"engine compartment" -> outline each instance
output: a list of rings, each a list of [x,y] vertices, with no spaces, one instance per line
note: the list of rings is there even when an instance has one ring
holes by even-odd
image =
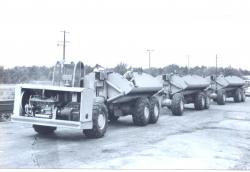
[[[55,119],[60,120],[75,121],[79,121],[80,119],[80,101],[81,96],[79,92],[54,91],[54,90],[31,89],[22,89],[21,108],[21,116],[23,116],[37,118]]]

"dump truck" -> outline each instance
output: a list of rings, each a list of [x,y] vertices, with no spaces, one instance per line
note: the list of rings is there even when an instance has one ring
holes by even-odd
[[[161,83],[152,76],[148,74],[140,72],[135,72],[129,71],[123,76],[117,73],[108,73],[106,77],[107,77],[106,81],[105,81],[107,89],[100,89],[104,92],[99,91],[98,84],[95,86],[93,86],[93,82],[91,88],[95,87],[96,91],[97,89],[98,96],[107,97],[107,105],[109,113],[109,120],[114,121],[118,120],[119,117],[123,116],[132,115],[133,122],[137,125],[142,126],[146,125],[149,123],[155,123],[158,121],[160,109],[160,105],[158,97],[155,95],[161,88]],[[86,81],[93,81],[93,78],[96,73],[91,73],[85,77]]]
[[[162,98],[160,102],[162,107],[166,106],[171,110],[173,115],[179,116],[183,114],[184,108],[184,104],[188,104],[193,103],[196,110],[199,110],[208,109],[210,104],[210,98],[208,94],[209,82],[204,78],[197,75],[191,75],[181,76],[177,74],[166,74],[159,76],[157,76],[157,79],[161,81],[163,86],[163,89],[158,92],[161,92]]]
[[[246,86],[244,80],[239,77],[235,76],[228,76],[224,77],[223,75],[220,75],[217,77],[213,75],[209,77],[207,77],[208,82],[209,80],[211,84],[210,94],[209,92],[211,99],[212,99],[217,102],[218,105],[223,105],[226,103],[226,99],[230,97],[234,98],[234,102],[245,102],[246,97],[245,92],[245,88]]]
[[[142,74],[138,77],[127,78],[119,74],[98,67],[92,72],[87,75],[85,75],[83,62],[75,62],[58,61],[54,68],[52,81],[52,85],[21,84],[17,86],[15,92],[14,113],[12,119],[13,122],[22,122],[32,124],[35,131],[40,134],[48,134],[52,133],[59,127],[64,127],[82,130],[85,136],[89,138],[98,138],[104,136],[108,125],[108,120],[116,120],[121,116],[132,115],[134,124],[140,126],[144,126],[150,123],[156,123],[159,117],[159,100],[153,95],[158,91],[150,85],[145,85],[138,82],[136,86],[132,78],[149,77],[147,74]],[[152,77],[145,84],[150,84]]]
[[[7,84],[1,84],[0,87],[0,121],[2,121],[9,120],[13,111],[14,101],[15,85]]]

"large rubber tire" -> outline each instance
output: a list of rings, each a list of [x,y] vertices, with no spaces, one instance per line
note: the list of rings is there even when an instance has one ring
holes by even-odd
[[[238,102],[237,103],[242,101],[242,92],[241,94],[242,90],[239,88],[237,88],[234,93],[234,97],[232,98],[234,98],[234,102]]]
[[[209,109],[211,100],[208,94],[204,95],[206,96],[205,103],[205,109]]]
[[[205,109],[206,99],[206,95],[202,92],[200,92],[196,94],[195,97],[194,106],[196,110],[201,110]]]
[[[160,107],[158,99],[155,97],[151,97],[149,101],[150,101],[150,114],[149,123],[153,124],[157,122],[159,118],[160,114]]]
[[[178,93],[174,94],[174,95],[172,99],[171,110],[173,115],[177,116],[181,116],[182,115],[184,110],[184,106],[183,97],[181,93]]]
[[[221,89],[222,90],[218,90],[217,95],[217,104],[220,105],[225,105],[226,99],[226,97],[225,90]]]
[[[56,129],[56,127],[45,126],[37,125],[33,125],[33,129],[39,134],[44,135],[48,135],[54,133],[54,132]]]
[[[143,97],[138,99],[137,100],[135,104],[134,111],[134,113],[132,115],[134,124],[138,126],[144,126],[148,124],[149,123],[150,115],[150,103],[148,99],[149,98]]]
[[[108,111],[106,107],[103,103],[101,103],[96,102],[93,106],[92,115],[93,127],[94,128],[90,129],[83,130],[83,132],[87,138],[99,138],[103,137],[107,129],[108,125]]]
[[[242,94],[241,97],[242,97],[241,102],[245,102],[246,100],[246,96],[245,91],[242,90],[241,93]]]

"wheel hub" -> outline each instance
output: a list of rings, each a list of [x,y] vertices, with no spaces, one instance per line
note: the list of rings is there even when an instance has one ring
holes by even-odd
[[[202,101],[202,107],[206,106],[205,105],[205,100],[203,96]]]
[[[149,109],[147,106],[145,106],[144,111],[144,115],[146,119],[148,119],[150,114]]]
[[[182,112],[184,109],[184,104],[182,100],[180,102],[180,108]]]
[[[159,110],[157,105],[155,105],[154,108],[154,113],[155,117],[158,117],[159,115]]]
[[[104,129],[106,121],[106,119],[104,115],[105,114],[99,114],[98,117],[98,125],[100,129]]]

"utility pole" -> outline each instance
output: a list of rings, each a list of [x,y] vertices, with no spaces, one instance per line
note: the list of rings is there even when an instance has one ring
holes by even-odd
[[[218,58],[216,53],[216,79],[218,75],[218,65],[217,61],[219,60],[217,60]]]
[[[216,80],[218,76],[218,64],[217,60],[218,62],[218,57],[216,53],[216,75],[215,79],[216,89],[217,91],[217,84]]]
[[[188,75],[190,72],[190,62],[189,55],[187,55],[188,65]]]
[[[65,61],[65,51],[66,43],[69,43],[69,41],[66,41],[66,33],[68,33],[70,32],[66,32],[65,30],[60,32],[63,32],[63,41],[59,41],[57,45],[60,46],[61,46],[61,42],[62,43],[63,49],[63,61]]]
[[[149,70],[151,67],[151,52],[155,51],[152,49],[147,49],[146,51],[148,52],[149,58]]]

